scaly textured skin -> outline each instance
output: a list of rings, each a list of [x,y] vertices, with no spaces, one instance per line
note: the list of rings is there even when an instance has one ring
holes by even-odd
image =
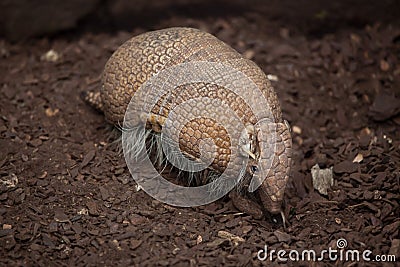
[[[277,152],[273,162],[273,170],[262,174],[268,177],[257,191],[264,206],[270,213],[280,213],[282,200],[290,169],[291,149],[291,139],[289,129],[283,120],[278,99],[268,79],[261,69],[254,63],[244,58],[228,45],[209,34],[196,29],[188,28],[169,28],[139,35],[127,41],[114,53],[105,66],[102,79],[102,87],[100,93],[90,93],[86,95],[86,100],[99,109],[103,111],[107,120],[111,123],[117,125],[122,125],[127,107],[132,97],[142,84],[159,72],[172,66],[186,62],[199,61],[218,62],[239,70],[251,79],[261,91],[268,103],[272,112],[274,126],[277,136]],[[259,149],[261,142],[267,142],[271,129],[266,126],[256,128],[257,119],[251,110],[266,108],[261,106],[250,106],[238,95],[218,85],[199,82],[181,86],[171,93],[163,95],[151,112],[152,116],[147,122],[147,126],[159,133],[169,113],[173,108],[189,99],[200,97],[209,97],[221,100],[237,113],[244,125],[250,125],[254,128],[252,152],[257,155],[259,164],[263,162],[264,152]],[[214,120],[209,118],[199,118],[186,123],[180,132],[179,141],[180,148],[185,154],[195,158],[200,158],[199,141],[206,138],[213,139],[217,147],[217,154],[210,167],[217,172],[223,172],[231,158],[230,139],[224,128]],[[257,176],[252,167],[255,161],[250,161],[247,171],[250,175]],[[210,107],[205,103],[196,108],[206,110]],[[225,115],[222,109],[216,117],[223,118]],[[241,167],[239,162],[235,162],[238,171]],[[181,116],[187,117],[188,113]],[[190,109],[184,112],[192,112]],[[246,102],[252,103],[251,99]]]

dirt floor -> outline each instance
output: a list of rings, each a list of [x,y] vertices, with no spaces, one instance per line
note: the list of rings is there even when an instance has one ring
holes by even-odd
[[[268,74],[275,78],[273,82],[280,100],[284,116],[293,128],[294,159],[291,177],[286,194],[285,212],[290,224],[286,229],[269,218],[258,220],[237,211],[228,197],[198,208],[177,208],[158,202],[142,191],[137,191],[123,158],[111,145],[110,129],[101,115],[82,102],[79,96],[82,90],[99,88],[101,73],[105,63],[115,49],[130,37],[150,29],[145,27],[134,28],[131,32],[66,34],[50,38],[39,38],[15,44],[0,40],[0,169],[0,266],[124,266],[128,265],[153,266],[258,266],[272,263],[257,259],[257,252],[267,245],[269,250],[312,250],[337,249],[337,239],[345,238],[348,250],[372,250],[371,259],[378,255],[396,255],[399,262],[400,209],[399,205],[400,165],[400,26],[377,22],[360,27],[341,26],[337,29],[317,34],[299,30],[280,21],[251,12],[246,14],[200,18],[172,14],[157,22],[151,29],[180,25],[199,28],[215,35],[252,59]],[[313,189],[310,169],[318,163],[321,168],[333,167],[335,183],[326,197]],[[274,254],[274,263],[286,266],[359,266],[357,262],[340,260],[317,262],[280,261]],[[366,266],[382,266],[376,262],[362,262]],[[324,20],[324,12],[316,15],[316,20]],[[385,266],[396,266],[392,261]]]

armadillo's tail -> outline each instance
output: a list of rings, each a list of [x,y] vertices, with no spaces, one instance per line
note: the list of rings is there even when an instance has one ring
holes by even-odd
[[[99,91],[95,92],[91,91],[82,91],[80,95],[83,101],[87,103],[91,106],[99,111],[103,112],[103,104],[100,93]]]

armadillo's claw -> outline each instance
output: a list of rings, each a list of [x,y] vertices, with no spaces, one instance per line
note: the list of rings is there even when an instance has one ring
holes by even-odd
[[[283,211],[281,211],[280,214],[281,216],[284,229],[288,228],[287,227],[287,223],[289,226],[290,224],[285,215]]]

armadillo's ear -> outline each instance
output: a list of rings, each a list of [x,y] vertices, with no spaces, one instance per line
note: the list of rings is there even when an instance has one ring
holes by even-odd
[[[255,160],[256,159],[256,155],[250,151],[250,145],[244,145],[240,147],[240,151],[242,156],[251,156],[249,157]]]
[[[248,188],[249,192],[254,192],[258,188],[259,188],[266,178],[270,171],[272,167],[274,155],[274,151],[277,137],[277,124],[266,119],[264,120],[260,120],[255,126],[255,135],[257,146],[257,158],[258,172],[254,173],[251,181]]]
[[[255,129],[254,125],[249,124],[243,130],[239,139],[239,153],[242,155],[240,156],[249,157],[253,159],[256,159],[255,151],[253,151],[254,147],[253,145],[255,137],[254,132],[255,134]]]

